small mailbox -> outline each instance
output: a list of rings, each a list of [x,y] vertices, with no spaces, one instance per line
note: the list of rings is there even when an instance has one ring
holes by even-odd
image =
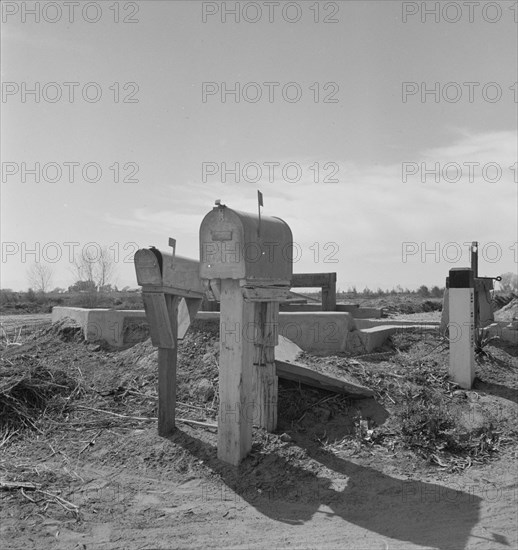
[[[138,284],[144,287],[163,287],[165,291],[172,288],[175,294],[188,297],[193,296],[204,296],[204,289],[200,280],[199,271],[199,262],[191,259],[176,255],[175,256],[170,252],[164,252],[153,247],[148,249],[140,249],[135,253],[134,260]]]
[[[282,219],[237,211],[222,205],[214,207],[204,218],[200,227],[200,277],[205,280],[224,279],[236,279],[245,280],[249,283],[290,285],[292,276],[293,252],[293,239],[291,229]]]

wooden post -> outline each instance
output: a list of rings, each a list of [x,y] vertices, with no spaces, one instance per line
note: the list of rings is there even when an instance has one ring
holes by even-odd
[[[478,329],[480,325],[479,306],[479,297],[480,287],[476,280],[478,276],[478,242],[473,241],[470,248],[471,264],[471,269],[473,273],[473,277],[475,281],[474,288],[474,300],[475,304],[474,315],[474,321],[475,329]]]
[[[449,271],[449,349],[450,353],[449,372],[451,378],[464,389],[471,389],[474,378],[474,347],[475,315],[475,304],[473,270],[464,268],[455,268]]]
[[[172,338],[171,345],[164,347],[164,341],[158,348],[158,432],[160,436],[167,436],[172,434],[175,429],[176,384],[177,350],[178,320],[177,322],[179,297],[172,295],[165,295],[168,315],[168,325],[171,331],[167,331]]]
[[[473,277],[476,278],[478,277],[478,242],[474,241],[473,241],[470,248],[471,258],[471,269],[473,272]]]
[[[328,284],[322,287],[322,311],[336,311],[336,273],[332,272],[334,273],[329,273],[329,280]]]
[[[253,380],[254,339],[253,335],[254,321],[254,303],[245,301],[239,280],[221,279],[220,348],[219,390],[220,406],[218,424],[218,458],[233,465],[238,465],[251,449],[252,443],[252,425],[254,413]]]
[[[254,418],[256,424],[270,432],[275,431],[277,424],[278,378],[276,374],[275,355],[274,349],[278,342],[278,322],[279,306],[278,302],[256,302],[255,307],[255,328],[254,373],[254,381],[253,386],[256,403]]]

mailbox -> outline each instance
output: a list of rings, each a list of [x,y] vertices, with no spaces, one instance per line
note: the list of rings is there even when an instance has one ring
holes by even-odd
[[[244,280],[248,283],[290,285],[292,276],[293,252],[293,241],[291,229],[282,219],[237,211],[222,205],[214,207],[204,218],[200,227],[200,277],[205,280],[224,279],[237,279]]]
[[[204,295],[204,289],[200,280],[199,271],[199,262],[182,256],[174,255],[170,252],[164,252],[153,247],[148,249],[140,249],[135,253],[134,260],[138,284],[144,287],[163,287],[164,291],[173,290],[175,294],[187,297],[191,296],[195,297]]]

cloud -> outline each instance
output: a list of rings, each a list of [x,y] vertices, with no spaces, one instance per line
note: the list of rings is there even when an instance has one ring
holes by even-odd
[[[256,188],[264,193],[264,215],[277,215],[287,221],[302,252],[296,271],[337,271],[344,280],[356,280],[360,284],[392,286],[400,282],[406,286],[421,272],[419,284],[430,281],[440,285],[452,265],[441,260],[430,265],[404,265],[401,259],[402,243],[413,242],[431,249],[439,242],[441,247],[452,242],[464,243],[474,240],[499,243],[504,251],[516,238],[517,187],[511,167],[516,160],[516,136],[511,132],[493,132],[482,134],[459,132],[457,139],[449,145],[426,150],[412,160],[418,167],[438,164],[475,162],[482,166],[492,161],[503,167],[501,180],[493,183],[485,181],[481,170],[475,171],[471,184],[467,172],[455,183],[442,179],[437,183],[432,175],[421,182],[421,173],[405,180],[402,176],[402,164],[366,166],[344,161],[339,163],[338,183],[314,183],[313,159],[301,159],[298,163],[303,173],[297,183],[286,181],[280,169],[271,183],[267,174],[258,182],[223,183],[219,181],[191,181],[181,185],[168,184],[168,195],[175,197],[172,208],[156,210],[151,207],[135,209],[129,218],[106,217],[109,223],[132,227],[163,239],[174,235],[183,250],[190,250],[196,256],[198,230],[202,218],[212,207],[216,198],[236,210],[256,211]],[[328,258],[338,259],[338,263],[325,262],[326,254]],[[512,258],[509,251],[505,259]]]

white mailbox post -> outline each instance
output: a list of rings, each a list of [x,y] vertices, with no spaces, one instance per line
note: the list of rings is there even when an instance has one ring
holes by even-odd
[[[465,268],[454,268],[449,271],[449,321],[448,325],[449,341],[449,373],[451,378],[464,389],[471,389],[475,374],[474,349],[475,315],[475,299],[473,269]]]
[[[275,367],[274,349],[278,342],[278,322],[279,302],[288,299],[292,275],[293,238],[289,226],[279,218],[262,216],[233,210],[223,205],[218,205],[204,217],[200,227],[200,276],[212,298],[220,301],[220,348],[219,387],[220,407],[218,421],[218,458],[236,466],[251,450],[253,423],[273,432],[277,424],[277,379]]]

